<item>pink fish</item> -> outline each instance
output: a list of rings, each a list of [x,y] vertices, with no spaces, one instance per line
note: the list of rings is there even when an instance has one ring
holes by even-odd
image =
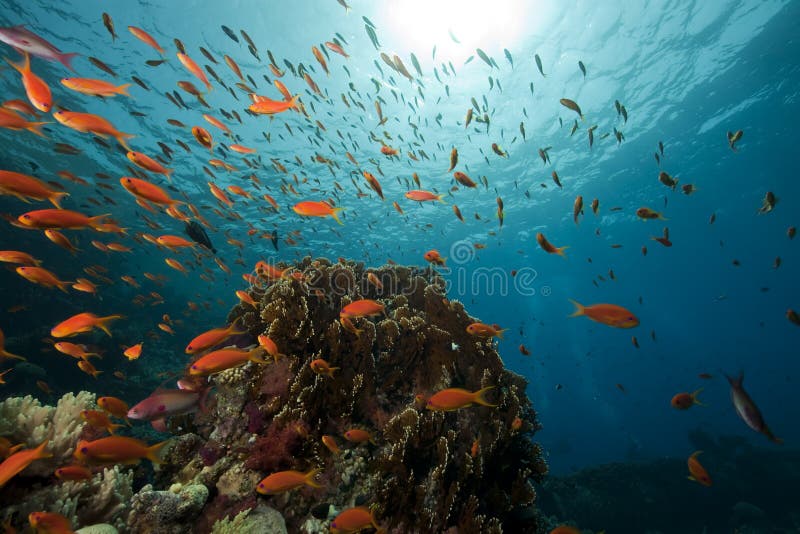
[[[743,387],[743,372],[740,372],[739,376],[735,378],[725,375],[731,386],[731,398],[737,413],[742,420],[752,429],[763,434],[772,441],[779,444],[784,442],[782,439],[775,436],[766,424],[760,411]]]
[[[208,392],[208,388],[201,391],[197,391],[182,389],[159,389],[130,409],[127,415],[131,419],[150,421],[192,412],[198,409],[205,410],[205,399]]]
[[[70,63],[77,53],[63,53],[53,45],[44,39],[33,33],[21,25],[9,27],[0,27],[0,40],[21,52],[26,52],[31,55],[52,61],[58,61],[68,68],[74,71]]]

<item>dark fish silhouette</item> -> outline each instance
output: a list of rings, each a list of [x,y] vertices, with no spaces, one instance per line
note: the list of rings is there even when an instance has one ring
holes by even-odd
[[[270,239],[276,251],[278,251],[278,232],[279,231],[275,230],[271,233]]]
[[[194,241],[212,251],[212,253],[216,254],[216,250],[213,246],[207,234],[202,226],[195,221],[186,222],[185,230],[186,234]]]

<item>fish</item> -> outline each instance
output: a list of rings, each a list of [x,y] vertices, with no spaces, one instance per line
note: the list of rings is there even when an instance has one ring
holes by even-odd
[[[383,534],[387,531],[380,527],[376,519],[372,510],[363,506],[357,506],[342,510],[332,519],[329,532],[337,534],[343,534],[360,532],[371,527],[375,529],[378,534]]]
[[[331,367],[328,362],[323,359],[316,359],[310,362],[310,367],[314,373],[319,374],[317,375],[323,374],[328,376],[334,379],[334,371],[339,370],[341,367]]]
[[[584,306],[576,301],[570,299],[576,309],[569,317],[585,316],[594,321],[613,327],[626,329],[633,328],[639,325],[639,320],[634,314],[625,308],[614,304],[597,304],[589,306]]]
[[[136,136],[119,131],[109,121],[104,118],[94,114],[65,111],[61,110],[53,113],[53,117],[61,124],[77,131],[85,133],[92,133],[101,137],[109,136],[115,138],[119,144],[123,146],[126,150],[130,150],[126,140]]]
[[[412,190],[405,193],[405,197],[410,200],[421,202],[432,201],[436,201],[445,202],[441,199],[444,195],[438,195],[428,191],[422,190]]]
[[[687,478],[690,480],[696,481],[702,485],[711,487],[712,483],[712,480],[707,472],[697,459],[697,456],[704,451],[695,451],[687,460],[688,467],[690,474]]]
[[[264,495],[273,495],[286,492],[303,486],[307,486],[316,489],[324,487],[315,481],[316,476],[322,471],[318,467],[304,473],[298,471],[290,470],[282,471],[274,473],[266,477],[259,482],[256,487],[257,493]]]
[[[571,110],[576,112],[579,116],[582,121],[584,118],[581,109],[578,104],[574,101],[566,98],[562,98],[559,102],[565,107]]]
[[[542,76],[542,77],[546,77],[545,73],[543,71],[542,62],[540,56],[537,54],[535,54],[535,62],[539,71]]]
[[[164,50],[150,34],[143,30],[137,27],[133,26],[128,26],[128,30],[138,39],[156,50],[161,54],[164,55]]]
[[[140,440],[134,438],[119,436],[111,436],[91,441],[80,440],[75,447],[74,457],[79,461],[92,465],[108,465],[121,463],[128,464],[137,464],[143,457],[154,463],[163,462],[159,455],[162,448],[169,443],[169,440],[158,443],[151,446]]]
[[[59,62],[70,70],[74,71],[70,61],[80,54],[74,53],[63,53],[53,45],[44,39],[30,31],[23,25],[8,27],[0,27],[0,40],[23,53],[51,61],[55,61]]]
[[[118,36],[115,32],[113,20],[109,14],[103,11],[102,16],[103,23],[112,38],[112,42],[115,41]]]
[[[54,475],[60,480],[69,481],[77,481],[92,479],[92,471],[85,467],[80,465],[70,465],[58,468],[54,471]]]
[[[578,63],[579,69],[580,69],[582,73],[584,78],[586,77],[586,70],[585,66],[582,61],[579,60]]]
[[[221,28],[226,35],[232,40],[237,43],[239,43],[239,39],[238,37],[233,30],[228,27],[224,25],[221,25]]]
[[[453,171],[458,162],[458,153],[457,148],[453,147],[451,151],[450,158],[450,167],[447,172],[449,172]]]
[[[47,83],[34,73],[31,70],[30,56],[27,52],[23,52],[24,61],[21,65],[12,62],[6,58],[6,62],[12,67],[20,73],[23,85],[30,103],[38,110],[45,113],[49,112],[52,106],[52,93]]]
[[[551,244],[547,239],[542,233],[537,233],[536,239],[541,248],[547,252],[551,254],[557,254],[565,258],[567,258],[563,251],[570,247],[567,246],[557,247]]]
[[[102,329],[110,338],[112,335],[108,327],[110,322],[117,320],[122,319],[123,315],[113,315],[101,317],[89,312],[81,312],[63,321],[51,329],[50,334],[53,338],[58,338],[71,337],[81,333],[89,332],[95,328]]]
[[[775,207],[778,201],[778,199],[772,191],[768,191],[762,201],[762,205],[757,212],[760,214],[765,214],[771,212]]]
[[[474,336],[484,338],[499,337],[497,338],[503,339],[503,333],[509,329],[502,329],[497,325],[492,325],[476,322],[466,326],[466,332]]]
[[[485,394],[496,386],[489,386],[473,392],[465,389],[457,388],[450,388],[439,391],[426,400],[426,409],[434,411],[452,411],[471,406],[475,404],[488,407],[494,407],[498,406],[486,400]]]
[[[52,512],[37,511],[28,514],[28,522],[37,534],[73,534],[71,521],[63,515],[58,513]]]
[[[673,408],[681,410],[686,410],[695,405],[706,406],[697,399],[698,394],[704,390],[700,388],[691,393],[684,392],[674,395],[670,402]]]
[[[446,265],[446,258],[441,257],[440,253],[437,250],[433,249],[428,251],[423,255],[424,259],[430,263],[435,265],[442,266]]]
[[[29,466],[33,461],[52,457],[52,453],[45,451],[50,441],[46,439],[35,448],[19,450],[8,457],[0,464],[0,488],[2,488],[9,480]]]
[[[111,83],[100,80],[84,78],[65,78],[61,80],[62,85],[74,91],[91,96],[112,97],[119,95],[130,96],[128,92],[128,88],[131,84],[125,84],[117,86]]]
[[[205,399],[210,388],[205,387],[199,390],[183,389],[158,389],[146,398],[133,406],[123,415],[130,419],[145,421],[152,421],[168,417],[190,413],[199,409],[205,411]]]
[[[349,319],[362,317],[375,316],[385,314],[385,309],[384,305],[374,300],[368,299],[361,299],[352,302],[341,309],[340,314],[340,319],[346,318]]]
[[[636,212],[637,217],[646,220],[660,219],[661,220],[667,220],[662,214],[656,211],[646,207],[639,207]]]
[[[244,334],[245,331],[238,330],[236,324],[234,323],[224,328],[217,328],[209,330],[199,335],[192,339],[185,349],[185,354],[195,354],[220,344],[226,339],[231,336]]]
[[[304,201],[298,203],[293,206],[293,211],[302,216],[313,216],[320,217],[331,216],[338,224],[342,225],[343,223],[339,218],[338,213],[345,209],[340,207],[334,207],[324,201]]]
[[[743,134],[743,130],[738,130],[735,132],[727,131],[727,137],[729,145],[732,151],[737,152],[736,146],[735,146],[738,141],[742,138]]]
[[[736,378],[725,375],[731,387],[731,399],[738,416],[753,430],[764,435],[771,441],[778,444],[784,443],[782,439],[775,436],[767,425],[760,411],[757,406],[743,387],[744,374],[742,370]]]
[[[0,195],[12,195],[25,202],[29,199],[42,201],[49,200],[56,208],[61,209],[61,200],[70,194],[62,191],[56,191],[50,188],[43,182],[35,177],[11,171],[4,170],[0,170]]]
[[[190,365],[188,372],[190,376],[208,376],[219,373],[226,370],[244,365],[249,361],[260,364],[265,364],[269,362],[262,357],[264,351],[259,345],[249,350],[244,350],[235,348],[231,349],[222,349],[211,352],[200,357]]]

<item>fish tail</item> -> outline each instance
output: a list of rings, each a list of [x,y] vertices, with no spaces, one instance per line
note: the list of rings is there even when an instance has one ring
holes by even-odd
[[[693,404],[699,405],[701,406],[705,406],[707,405],[703,403],[698,400],[697,397],[698,394],[703,391],[704,387],[703,389],[702,387],[692,392],[690,396],[691,396],[693,400]]]
[[[28,360],[24,357],[10,353],[4,349],[0,349],[0,358],[17,359],[24,361]]]
[[[250,361],[260,364],[266,364],[270,362],[263,358],[263,354],[264,350],[260,347],[256,347],[250,351],[247,358]]]
[[[479,390],[474,393],[474,397],[473,402],[484,406],[491,407],[496,407],[498,404],[493,404],[488,401],[484,398],[485,393],[494,388],[496,386],[489,386]]]
[[[128,88],[132,85],[130,84],[124,84],[117,87],[117,92],[122,95],[130,97],[131,96],[128,91]]]
[[[146,458],[150,460],[151,462],[160,464],[164,460],[160,457],[160,453],[163,447],[171,441],[169,439],[164,441],[147,448]]]
[[[131,149],[125,140],[135,137],[135,135],[122,132],[117,132],[114,136],[117,141],[121,145],[130,152]]]
[[[25,127],[25,129],[41,137],[46,138],[43,132],[40,131],[41,126],[45,124],[49,124],[49,121],[45,121],[41,122],[28,122]]]
[[[444,194],[439,194],[441,195],[437,195],[436,197],[439,202],[446,204],[447,203],[443,200]]]
[[[56,284],[59,289],[60,290],[65,293],[69,293],[69,290],[68,292],[67,287],[70,283],[71,284],[76,282],[64,281],[57,281]]]
[[[334,378],[334,371],[342,369],[339,367],[331,367],[330,369],[329,367],[329,371],[328,375],[332,378]]]
[[[763,431],[763,433],[767,436],[769,440],[777,444],[783,444],[784,440],[774,435],[770,429],[765,424]]]
[[[344,208],[338,207],[337,208],[333,208],[332,211],[331,216],[335,219],[338,224],[343,225],[342,221],[340,220],[337,213],[344,210]]]
[[[114,430],[118,428],[124,427],[126,425],[120,424],[111,424],[108,429],[109,433],[112,435],[114,434]]]
[[[49,198],[50,202],[58,209],[62,209],[60,203],[63,197],[69,196],[69,193],[65,192],[57,192],[52,194]]]
[[[693,452],[690,457],[690,458],[694,459],[695,458],[704,452],[702,450],[698,450],[698,451]]]
[[[744,375],[742,370],[739,374],[736,378],[734,378],[724,373],[724,375],[730,384],[734,389],[741,389],[742,387]]]
[[[576,308],[572,314],[568,317],[574,317],[581,316],[585,315],[585,307],[576,301],[572,299],[569,299],[570,301]]]
[[[119,315],[112,315],[106,317],[98,318],[96,326],[101,329],[110,337],[112,336],[107,323],[119,319],[121,319],[125,316]]]
[[[499,339],[503,339],[503,332],[507,331],[508,329],[509,328],[505,328],[503,329],[497,330],[497,334],[496,334]]]
[[[319,488],[324,487],[314,480],[314,479],[319,472],[321,472],[321,468],[314,468],[304,475],[304,483],[309,486],[315,488]]]
[[[53,456],[53,454],[45,451],[45,449],[49,443],[50,439],[46,438],[42,443],[35,448],[33,452],[34,454],[34,458],[38,459],[42,459],[49,458]]]
[[[70,70],[75,72],[71,64],[72,59],[80,54],[77,53],[67,53],[63,54],[58,54],[58,61],[60,62]]]
[[[104,214],[92,217],[89,218],[89,226],[95,230],[99,230],[99,229],[103,223],[103,219],[110,216],[112,214]]]
[[[570,247],[568,246],[564,246],[560,247],[556,247],[556,254],[557,254],[566,259],[566,255],[565,255],[564,251]]]

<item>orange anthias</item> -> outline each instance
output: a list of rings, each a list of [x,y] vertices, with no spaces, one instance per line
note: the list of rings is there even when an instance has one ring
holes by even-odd
[[[130,96],[126,89],[132,84],[125,84],[118,86],[106,81],[94,79],[82,78],[65,78],[61,80],[62,85],[74,91],[91,96],[112,97],[119,95]]]
[[[29,464],[38,459],[50,458],[53,455],[45,451],[49,440],[46,440],[37,447],[33,449],[27,449],[18,451],[7,458],[0,464],[0,487],[1,489],[7,481],[26,468]]]
[[[690,408],[694,405],[698,405],[705,406],[697,399],[697,395],[704,389],[700,388],[691,393],[683,392],[675,394],[671,400],[672,407],[681,410],[686,410]]]
[[[617,328],[633,328],[639,325],[639,320],[632,312],[620,306],[611,304],[597,304],[589,306],[584,306],[575,301],[570,299],[571,302],[575,305],[576,309],[569,317],[588,316],[591,320]]]
[[[285,358],[286,356],[280,352],[276,343],[268,336],[264,334],[259,335],[257,339],[261,348],[265,350],[269,355],[273,357],[276,364],[280,358]]]
[[[360,532],[371,527],[375,528],[378,534],[382,534],[386,531],[380,527],[375,519],[371,509],[361,506],[346,509],[341,512],[331,521],[330,532],[336,534],[346,534]]]
[[[21,74],[22,81],[29,100],[37,110],[48,113],[52,106],[52,95],[49,87],[42,79],[32,72],[30,64],[30,57],[28,53],[24,51],[24,63],[21,65],[16,64],[7,59],[6,60],[9,64]]]
[[[269,475],[259,482],[256,488],[257,492],[264,495],[272,495],[292,490],[305,485],[314,488],[322,488],[314,479],[321,469],[313,469],[305,473],[292,470],[282,471]]]
[[[466,332],[477,337],[488,338],[495,337],[503,338],[503,333],[508,329],[502,329],[497,325],[492,325],[476,322],[477,323],[472,323],[466,327]]]
[[[227,327],[212,329],[197,336],[188,344],[185,350],[185,354],[193,354],[215,346],[221,343],[230,336],[244,334],[245,332],[237,329],[235,323],[233,323]]]
[[[131,148],[127,145],[126,139],[134,137],[134,135],[118,131],[109,121],[104,118],[94,114],[65,111],[64,110],[53,113],[53,117],[61,124],[77,131],[84,133],[92,133],[101,137],[112,137],[116,139],[118,143],[128,150]]]
[[[45,137],[43,133],[39,130],[41,126],[49,123],[47,121],[41,122],[30,122],[10,109],[0,108],[0,127],[12,130],[27,130],[41,137]]]
[[[74,534],[70,520],[66,517],[58,513],[41,511],[29,513],[28,518],[30,526],[34,529],[37,534]]]
[[[325,201],[305,201],[295,204],[293,210],[298,214],[304,216],[313,216],[320,217],[331,216],[335,221],[341,225],[342,223],[337,214],[344,209],[340,207],[333,207]]]
[[[180,204],[181,202],[173,199],[160,187],[141,179],[130,177],[122,177],[120,180],[121,185],[130,193],[139,198],[156,204],[165,205],[170,205]]]
[[[286,111],[289,109],[298,109],[298,101],[299,95],[296,95],[287,101],[278,101],[256,95],[250,95],[253,100],[253,104],[248,108],[252,113],[269,115],[276,114]]]
[[[249,361],[256,363],[263,364],[269,363],[262,357],[264,350],[260,347],[256,347],[250,350],[234,349],[223,349],[211,352],[201,357],[189,366],[189,375],[194,376],[208,376],[219,373],[226,370],[244,365]]]
[[[430,397],[427,401],[427,409],[435,411],[452,411],[471,406],[473,404],[478,404],[489,407],[496,407],[496,404],[492,404],[484,398],[485,393],[494,388],[494,386],[489,386],[474,392],[459,388],[451,388],[439,391]]]
[[[340,318],[352,318],[381,315],[386,312],[384,305],[376,301],[368,299],[362,299],[353,302],[345,306],[340,312]]]
[[[69,193],[57,191],[50,188],[42,181],[34,177],[12,171],[0,170],[0,194],[12,195],[24,201],[28,199],[40,200],[48,200],[57,208],[61,209],[60,202],[62,198],[69,195]]]
[[[107,324],[114,320],[121,319],[123,315],[113,315],[104,317],[100,317],[92,313],[84,312],[73,316],[54,327],[51,331],[51,335],[55,338],[71,337],[80,333],[90,332],[94,327],[103,330],[107,335],[112,336]]]
[[[705,486],[712,486],[712,481],[708,473],[696,458],[704,451],[696,451],[687,460],[688,467],[690,474],[687,479],[695,481]]]
[[[142,458],[146,458],[155,463],[162,463],[158,453],[168,441],[149,446],[144,442],[134,438],[118,436],[111,436],[89,442],[85,440],[79,441],[75,449],[74,456],[80,461],[90,464],[104,465],[121,463],[126,464],[134,464],[139,462]]]
[[[436,249],[432,249],[424,254],[424,259],[430,263],[440,266],[444,266],[446,263],[446,258],[441,257],[440,253]]]
[[[128,159],[138,166],[150,172],[165,175],[171,183],[171,175],[174,170],[165,168],[162,164],[150,157],[142,153],[133,151],[128,151],[127,155]]]
[[[19,216],[17,220],[24,226],[37,229],[77,229],[89,227],[98,230],[103,228],[103,219],[109,216],[107,214],[91,217],[85,215],[81,213],[64,209],[46,209],[28,212]]]

